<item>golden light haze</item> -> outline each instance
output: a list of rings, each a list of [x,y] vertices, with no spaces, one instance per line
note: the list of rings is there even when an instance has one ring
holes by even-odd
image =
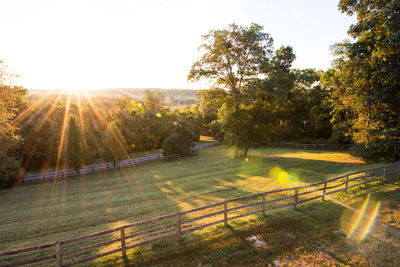
[[[330,64],[327,58],[325,65],[318,61],[321,56],[306,60],[308,53],[316,54],[319,50],[309,46],[313,40],[308,43],[297,42],[289,38],[307,39],[308,35],[298,36],[293,32],[298,32],[297,25],[305,31],[310,31],[314,38],[325,38],[315,28],[315,22],[304,20],[307,26],[297,23],[291,19],[301,22],[307,15],[298,13],[296,1],[273,1],[269,4],[262,1],[230,1],[226,0],[184,1],[175,0],[167,1],[156,0],[146,1],[118,0],[114,1],[96,0],[71,0],[67,1],[47,0],[32,1],[28,0],[1,0],[0,5],[0,30],[2,34],[2,41],[0,45],[0,58],[15,72],[22,75],[21,84],[28,88],[61,89],[81,88],[90,89],[139,87],[176,88],[204,88],[207,84],[199,83],[188,83],[186,79],[191,65],[199,55],[197,49],[201,42],[201,36],[211,29],[221,28],[232,22],[245,25],[255,22],[264,26],[266,32],[270,32],[275,40],[275,47],[285,44],[293,46],[299,63],[311,67],[325,67]],[[327,10],[345,20],[336,22],[340,38],[328,27],[329,36],[336,41],[345,36],[349,19],[336,11],[336,1],[330,1],[333,8],[328,9],[326,3],[316,12],[318,1],[309,1],[302,4],[302,9],[326,18],[326,23],[330,26],[330,17],[323,13]],[[332,42],[328,39],[319,52],[329,56],[328,47]],[[315,60],[314,64],[309,64],[310,60]]]

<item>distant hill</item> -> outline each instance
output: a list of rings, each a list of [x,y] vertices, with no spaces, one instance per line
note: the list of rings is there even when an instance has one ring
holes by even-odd
[[[196,94],[199,90],[189,89],[171,89],[151,88],[112,88],[114,89],[109,89],[103,90],[109,94],[136,96],[142,99],[145,95],[145,91],[147,90],[151,91],[155,93],[161,93],[165,94],[166,98],[172,97],[177,98],[196,98]]]
[[[161,93],[165,95],[166,99],[166,104],[173,106],[178,106],[192,104],[198,102],[196,94],[199,90],[191,89],[173,89],[151,88],[109,88],[111,89],[93,90],[85,90],[90,95],[95,96],[113,96],[118,97],[126,95],[132,98],[139,99],[143,99],[145,95],[146,89],[155,93]],[[54,91],[54,94],[58,94],[61,90],[39,89],[28,89],[28,95],[37,95],[46,94],[51,91]],[[69,90],[65,90],[63,94],[67,94]]]

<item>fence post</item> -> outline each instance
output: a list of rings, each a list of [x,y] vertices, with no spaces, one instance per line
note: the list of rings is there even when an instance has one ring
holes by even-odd
[[[122,257],[125,258],[127,257],[126,252],[125,236],[125,228],[123,227],[120,228],[121,241],[121,245]]]
[[[265,194],[263,194],[262,197],[263,201],[262,206],[262,211],[264,217],[265,215],[266,210],[265,203]]]
[[[327,182],[326,183],[325,181],[324,186],[323,192],[322,201],[325,201],[326,191],[327,186]]]
[[[181,233],[181,215],[179,211],[177,214],[177,239],[178,243],[180,241]]]
[[[386,178],[386,171],[387,173],[386,165],[383,169],[383,180],[387,179]]]
[[[295,210],[297,206],[298,196],[298,188],[295,188],[294,197],[294,208]]]
[[[345,189],[345,193],[348,193],[348,185],[349,175],[347,175],[346,178]]]
[[[365,171],[364,184],[365,186],[367,183],[367,171]]]
[[[57,241],[56,246],[56,255],[57,267],[61,267],[62,265],[62,257],[61,246],[61,242],[59,241]]]
[[[224,205],[224,225],[227,226],[228,226],[227,213],[227,203],[225,200]]]

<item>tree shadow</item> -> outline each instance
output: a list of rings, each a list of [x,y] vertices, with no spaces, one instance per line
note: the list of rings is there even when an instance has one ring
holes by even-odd
[[[235,220],[227,227],[221,225],[211,228],[206,232],[194,233],[187,237],[179,244],[172,240],[162,241],[135,252],[130,256],[135,256],[135,260],[130,266],[163,265],[205,265],[210,264],[219,266],[236,265],[256,265],[275,264],[279,263],[283,265],[318,265],[323,264],[338,265],[385,265],[396,266],[399,261],[399,230],[386,228],[382,232],[377,225],[365,240],[350,239],[346,237],[347,232],[343,228],[343,217],[346,207],[327,201],[316,201],[298,207],[297,211],[286,209],[270,213],[266,217],[260,216],[253,216],[246,220]],[[247,238],[255,235],[266,244],[262,247],[257,247]],[[385,198],[398,194],[400,188],[389,192],[384,192]]]

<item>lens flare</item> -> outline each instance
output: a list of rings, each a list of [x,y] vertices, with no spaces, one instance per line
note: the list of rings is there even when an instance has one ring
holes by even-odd
[[[360,240],[362,241],[367,235],[370,231],[371,230],[371,226],[373,225],[375,220],[377,217],[381,203],[380,201],[379,201],[374,208],[371,214],[368,219],[368,221],[362,234]]]
[[[300,181],[297,175],[293,173],[289,173],[278,166],[274,166],[274,167],[270,169],[269,174],[270,177],[275,180],[279,183],[283,185],[291,184],[300,182]]]
[[[354,232],[355,230],[358,226],[360,222],[362,217],[363,217],[370,199],[370,193],[368,193],[367,197],[364,202],[362,206],[361,210],[358,215],[357,218],[354,223],[348,235],[347,234],[347,238],[350,238]]]

